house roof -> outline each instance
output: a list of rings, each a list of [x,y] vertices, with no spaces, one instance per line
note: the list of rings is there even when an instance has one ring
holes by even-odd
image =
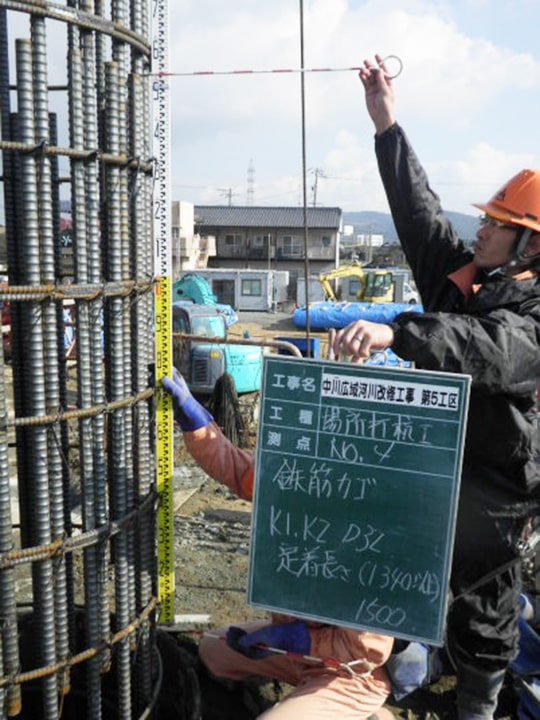
[[[208,206],[195,205],[194,212],[196,225],[206,227],[257,228],[304,228],[304,211],[302,207]],[[307,223],[309,228],[314,229],[318,228],[338,230],[341,228],[342,214],[341,208],[333,207],[321,207],[319,208],[307,208]]]

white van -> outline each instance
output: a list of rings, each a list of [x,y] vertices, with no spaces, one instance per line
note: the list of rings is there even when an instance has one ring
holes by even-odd
[[[420,300],[418,292],[412,288],[412,287],[408,282],[404,282],[403,287],[403,303],[415,304],[419,304]]]

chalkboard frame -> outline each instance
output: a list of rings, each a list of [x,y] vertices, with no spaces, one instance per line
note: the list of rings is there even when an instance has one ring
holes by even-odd
[[[402,368],[375,367],[330,361],[272,356],[264,357],[261,390],[247,596],[248,605],[305,619],[439,645],[443,645],[451,562],[471,379],[467,375]]]

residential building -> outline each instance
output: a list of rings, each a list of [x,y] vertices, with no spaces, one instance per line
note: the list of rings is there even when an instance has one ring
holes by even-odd
[[[342,209],[335,207],[326,207],[307,208],[307,234],[305,230],[304,208],[297,207],[208,206],[195,205],[195,233],[203,237],[215,237],[216,255],[208,258],[208,267],[281,270],[290,272],[289,297],[295,300],[297,278],[305,273],[305,248],[307,244],[308,264],[311,272],[322,272],[339,265],[339,246],[342,229]]]
[[[173,201],[171,205],[171,234],[172,256],[172,276],[175,280],[182,271],[186,271],[206,268],[208,264],[208,258],[216,254],[215,239],[211,236],[202,237],[194,232],[194,204],[182,201]]]

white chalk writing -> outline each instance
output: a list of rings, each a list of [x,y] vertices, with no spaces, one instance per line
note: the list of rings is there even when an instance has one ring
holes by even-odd
[[[295,458],[285,457],[272,478],[272,482],[282,491],[287,492],[303,493],[309,496],[321,499],[339,498],[356,501],[361,501],[365,499],[368,488],[376,489],[377,480],[371,476],[352,475],[347,471],[332,466],[325,462],[320,463],[314,462],[307,468]]]

